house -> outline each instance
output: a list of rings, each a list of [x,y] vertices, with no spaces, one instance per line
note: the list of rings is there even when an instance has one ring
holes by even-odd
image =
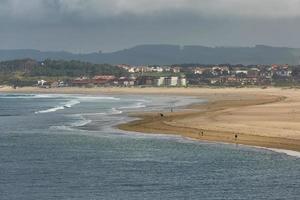
[[[248,73],[248,71],[246,70],[236,70],[235,73],[237,75],[241,75],[242,74],[247,75]]]
[[[39,82],[38,80],[37,86],[41,88],[51,88],[51,84],[53,83],[44,80],[40,80]]]
[[[170,86],[178,86],[179,84],[178,83],[178,79],[179,81],[178,77],[171,77],[171,81],[170,79],[171,83],[170,81]]]
[[[215,67],[213,67],[211,71],[211,74],[214,76],[221,76],[222,74],[222,68],[221,68],[217,66]]]
[[[181,68],[179,67],[172,67],[173,74],[174,73],[180,73],[181,72]]]
[[[67,87],[69,85],[63,81],[58,81],[58,87]]]
[[[292,75],[292,70],[290,70],[287,68],[279,68],[281,69],[277,69],[275,72],[275,73],[277,76],[286,77],[291,77]]]
[[[162,72],[165,70],[163,68],[158,66],[155,66],[150,68],[151,70],[151,72]]]
[[[137,83],[138,85],[151,86],[155,85],[156,81],[156,78],[152,76],[141,76],[137,78]]]
[[[82,76],[84,77],[79,77],[71,81],[71,84],[74,86],[83,87],[81,86],[86,86],[91,83],[89,79],[87,78],[89,77]]]
[[[207,70],[204,68],[195,68],[193,72],[195,73],[193,74],[197,74],[202,75],[204,72],[205,71]]]
[[[179,85],[183,87],[186,87],[187,85],[187,79],[185,77],[181,77],[180,80]]]
[[[114,81],[114,84],[118,86],[121,86],[128,87],[136,85],[136,80],[135,78],[121,77],[120,78]]]
[[[159,77],[157,80],[157,81],[156,85],[159,86],[164,86],[165,84],[165,77]]]
[[[92,84],[97,85],[104,85],[114,81],[116,78],[115,76],[107,75],[102,75],[98,76],[94,76],[91,81]]]
[[[44,80],[39,80],[37,84],[38,86],[42,86],[46,83],[48,82]]]
[[[257,68],[250,68],[252,69],[248,70],[247,77],[251,78],[255,77],[259,77],[260,73],[260,70]]]

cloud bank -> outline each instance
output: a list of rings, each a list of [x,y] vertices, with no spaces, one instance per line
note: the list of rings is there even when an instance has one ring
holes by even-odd
[[[76,52],[86,52],[102,50],[111,51],[125,48],[140,44],[167,44],[221,46],[253,46],[257,44],[263,44],[277,46],[283,46],[300,47],[299,35],[300,29],[300,0],[0,0],[0,39],[1,49],[22,48],[33,48],[43,50],[66,50]]]
[[[93,19],[119,17],[125,15],[129,15],[145,17],[153,17],[167,15],[174,13],[185,13],[208,17],[225,17],[260,18],[291,18],[300,17],[300,0],[25,0],[0,0],[0,15],[1,17],[17,19],[36,19],[54,18],[66,16],[76,16],[85,19]]]

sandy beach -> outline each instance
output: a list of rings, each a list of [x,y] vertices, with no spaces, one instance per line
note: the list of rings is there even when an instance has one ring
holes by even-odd
[[[14,89],[7,87],[1,87],[0,92],[4,93],[8,92],[21,93],[63,93],[68,94],[72,93],[79,94],[127,94],[184,95],[193,96],[209,100],[204,104],[190,105],[186,110],[170,113],[163,113],[163,118],[157,113],[133,113],[129,115],[140,118],[141,119],[125,124],[117,126],[121,129],[131,131],[149,133],[177,134],[182,136],[200,140],[242,144],[272,148],[300,151],[300,90],[296,89],[269,88],[265,89],[257,88],[224,88],[220,89],[204,88],[93,88],[89,89],[81,88],[55,88],[51,89],[29,88],[22,88]],[[237,135],[237,140],[234,136]]]

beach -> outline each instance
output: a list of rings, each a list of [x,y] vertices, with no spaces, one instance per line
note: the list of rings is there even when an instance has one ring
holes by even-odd
[[[164,112],[162,117],[158,112],[153,113],[149,112],[143,113],[138,112],[129,114],[129,115],[140,119],[124,124],[117,125],[121,130],[157,134],[171,134],[199,140],[239,144],[296,151],[300,151],[300,90],[286,88],[215,88],[129,88],[55,88],[51,89],[33,88],[24,88],[12,89],[8,87],[1,87],[0,92],[5,93],[53,93],[76,94],[117,94],[176,95],[180,95],[197,97],[207,100],[207,103],[194,104],[187,107],[187,109],[177,109],[173,112]]]

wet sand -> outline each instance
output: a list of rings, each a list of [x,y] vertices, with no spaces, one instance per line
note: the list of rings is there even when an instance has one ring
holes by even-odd
[[[198,104],[189,106],[187,110],[171,113],[163,113],[164,117],[160,117],[159,113],[131,113],[130,115],[141,119],[125,124],[118,125],[119,128],[127,131],[131,131],[149,133],[177,134],[185,137],[207,141],[213,141],[242,144],[256,146],[292,150],[300,152],[300,90],[294,89],[268,88],[269,89],[251,88],[226,88],[222,89],[200,88],[93,88],[89,89],[81,88],[63,88],[53,89],[23,88],[15,90],[6,87],[0,88],[0,92],[41,93],[64,93],[68,94],[72,93],[81,94],[127,94],[184,95],[195,96],[209,101],[204,104]],[[237,134],[237,139],[234,138]]]

